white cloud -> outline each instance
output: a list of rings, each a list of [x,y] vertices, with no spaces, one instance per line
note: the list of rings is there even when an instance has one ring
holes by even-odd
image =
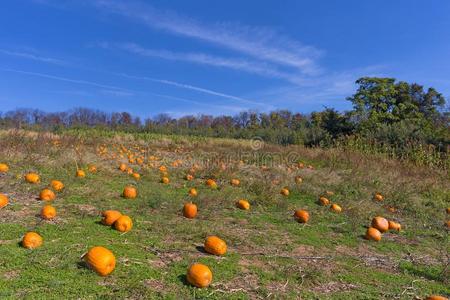
[[[106,11],[122,15],[141,22],[152,28],[158,29],[182,36],[204,41],[248,55],[260,60],[266,61],[280,65],[294,68],[301,73],[313,75],[319,73],[320,69],[317,65],[315,61],[322,51],[310,46],[305,46],[298,41],[285,36],[270,28],[252,27],[234,23],[226,23],[202,24],[195,20],[178,15],[175,12],[158,10],[148,5],[140,3],[128,1],[104,0],[95,0],[96,6]]]
[[[24,58],[27,59],[38,61],[48,63],[59,65],[65,65],[68,64],[64,61],[58,59],[40,56],[32,53],[21,52],[5,50],[6,49],[0,49],[0,53],[6,55]]]
[[[173,86],[180,88],[196,91],[202,93],[216,96],[244,103],[261,106],[268,106],[267,104],[239,97],[208,89],[200,87],[182,83],[172,81],[168,80],[154,78],[142,76],[138,76],[130,75],[122,73],[118,73],[117,75],[132,79],[145,80],[163,84]]]
[[[126,91],[126,89],[114,86],[106,85],[90,81],[73,79],[46,74],[34,72],[30,72],[26,71],[10,69],[0,68],[0,70],[8,72],[10,72],[22,74],[33,76],[62,81],[79,84],[87,85],[108,89],[119,90]]]

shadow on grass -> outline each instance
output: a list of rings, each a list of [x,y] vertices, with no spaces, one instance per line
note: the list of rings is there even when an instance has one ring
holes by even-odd
[[[188,281],[187,280],[187,276],[184,274],[180,274],[182,275],[178,275],[177,277],[179,280],[183,285],[188,285],[188,286],[190,285]]]

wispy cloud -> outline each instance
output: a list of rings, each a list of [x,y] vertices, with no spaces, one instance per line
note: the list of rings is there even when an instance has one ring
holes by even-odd
[[[118,73],[117,75],[131,79],[145,80],[149,81],[163,84],[173,86],[180,88],[191,90],[202,93],[216,96],[244,103],[261,106],[268,106],[267,104],[251,100],[236,96],[200,87],[173,81],[142,76],[138,76],[130,75],[123,73]]]
[[[97,44],[101,47],[107,49],[118,48],[137,55],[147,57],[154,57],[168,60],[188,62],[193,63],[223,68],[227,68],[259,75],[261,76],[280,79],[299,85],[304,84],[305,81],[303,77],[297,74],[280,71],[278,68],[268,63],[259,61],[251,61],[247,59],[228,58],[202,53],[187,53],[145,48],[135,43],[111,43],[104,42]]]
[[[163,30],[173,34],[204,41],[248,55],[258,59],[293,68],[305,74],[317,74],[320,70],[315,61],[322,52],[311,46],[306,46],[298,41],[285,36],[274,30],[269,28],[253,27],[235,23],[226,23],[202,24],[196,20],[185,17],[171,11],[162,11],[148,5],[134,1],[96,0],[95,2],[96,6],[106,11],[118,14],[143,23],[152,28]]]
[[[18,57],[37,61],[54,64],[59,65],[65,65],[68,63],[66,62],[58,59],[40,56],[32,53],[21,52],[5,50],[6,49],[0,49],[0,54],[4,54],[5,55]]]
[[[90,81],[83,80],[73,79],[46,74],[34,72],[30,72],[21,70],[10,69],[0,68],[0,70],[4,71],[33,76],[45,78],[55,80],[73,83],[86,85],[103,88],[106,89],[110,89],[123,91],[127,91],[126,89],[114,86],[106,85]]]
[[[248,107],[240,106],[219,105],[208,103],[201,102],[189,99],[172,96],[161,94],[153,93],[149,93],[147,94],[155,96],[157,97],[179,101],[186,103],[193,104],[197,106],[204,107],[209,107],[217,109],[219,113],[230,112],[238,112],[250,109]],[[183,113],[186,115],[186,112]]]

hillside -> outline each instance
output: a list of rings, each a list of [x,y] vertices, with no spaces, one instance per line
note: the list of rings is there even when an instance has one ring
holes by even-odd
[[[7,195],[9,203],[0,210],[0,299],[79,298],[182,299],[424,299],[431,294],[450,295],[449,280],[449,231],[450,184],[448,171],[414,166],[408,163],[348,150],[312,148],[266,144],[258,140],[249,141],[192,137],[118,134],[109,136],[41,133],[25,131],[1,131],[0,136],[0,162],[9,165],[9,171],[0,174],[0,193]],[[82,257],[93,246],[102,246],[112,251],[116,259],[116,269],[106,277],[101,277],[87,267]],[[191,286],[186,279],[187,268],[196,261],[208,265],[213,275],[211,286],[202,289]],[[380,241],[366,240],[364,235],[376,215],[400,223],[402,230],[383,233]],[[101,223],[101,213],[106,210],[117,210],[133,219],[133,228],[127,232],[120,232]],[[204,239],[212,234],[226,241],[227,253],[221,257],[208,254],[203,247]],[[65,185],[53,201],[39,201],[39,193],[50,184],[51,180],[60,180]],[[22,247],[22,236],[28,231],[37,232],[43,239],[42,246],[32,250]],[[183,204],[192,201],[198,206],[198,215],[191,220],[182,215]],[[56,217],[46,221],[39,213],[45,204],[51,204],[57,211]],[[125,199],[121,194],[128,184],[136,187],[138,193],[136,199]],[[293,213],[299,209],[306,210],[311,218],[305,224],[297,221]],[[321,195],[342,208],[340,213],[319,202]],[[27,183],[23,176],[30,172],[38,173],[40,180],[36,184]],[[248,199],[250,210],[242,210],[236,207],[238,199]],[[133,170],[128,173],[118,170],[121,162]],[[194,198],[187,193],[193,187],[199,194]],[[85,177],[76,177],[76,170],[85,170]],[[212,178],[218,186],[204,184]],[[373,198],[378,193],[383,196],[382,202]],[[193,176],[192,180],[186,180],[187,173]],[[161,182],[165,176],[170,182]]]

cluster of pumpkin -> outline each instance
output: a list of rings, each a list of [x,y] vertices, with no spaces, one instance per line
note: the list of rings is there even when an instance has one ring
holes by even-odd
[[[389,221],[381,216],[377,216],[372,219],[371,225],[367,230],[365,236],[366,239],[376,241],[380,241],[382,237],[382,233],[384,233],[388,231],[389,230],[394,230],[399,232],[401,229],[401,224],[398,223],[394,221]]]

